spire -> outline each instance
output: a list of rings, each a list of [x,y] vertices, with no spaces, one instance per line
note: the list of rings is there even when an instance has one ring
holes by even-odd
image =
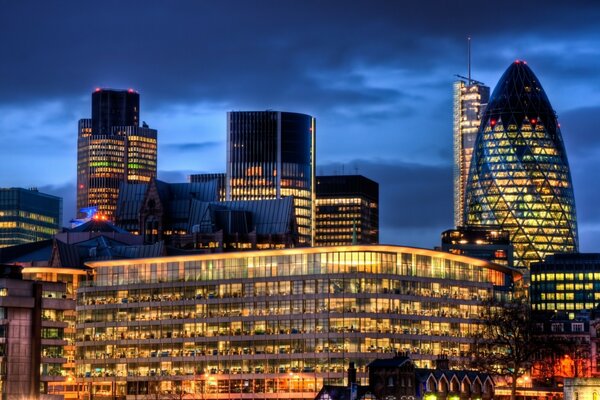
[[[468,80],[468,84],[470,85],[472,80],[471,79],[471,37],[467,37],[468,53],[468,76],[467,74]]]

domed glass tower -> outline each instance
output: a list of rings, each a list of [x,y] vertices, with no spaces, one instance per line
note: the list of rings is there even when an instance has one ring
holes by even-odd
[[[509,231],[514,247],[515,267],[526,267],[552,253],[577,251],[578,241],[575,200],[567,157],[556,115],[544,91],[537,78],[524,61],[515,61],[505,72],[498,83],[482,118],[475,145],[466,191],[465,221],[467,225],[495,225]]]

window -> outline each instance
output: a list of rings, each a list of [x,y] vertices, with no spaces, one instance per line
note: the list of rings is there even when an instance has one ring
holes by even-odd
[[[584,324],[582,323],[573,323],[572,322],[571,327],[572,332],[584,332]]]
[[[564,327],[563,323],[552,323],[551,326],[551,331],[555,333],[562,332],[564,332]]]

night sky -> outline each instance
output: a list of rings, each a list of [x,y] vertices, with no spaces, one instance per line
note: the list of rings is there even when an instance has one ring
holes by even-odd
[[[133,88],[141,93],[141,119],[159,131],[159,178],[171,182],[183,182],[190,173],[225,171],[226,112],[232,110],[281,110],[308,113],[317,118],[317,174],[360,173],[381,183],[381,242],[426,247],[438,246],[440,232],[452,227],[452,84],[455,74],[466,74],[466,36],[472,36],[473,77],[493,88],[508,65],[516,59],[525,59],[538,77],[559,117],[571,167],[577,204],[581,251],[599,252],[600,217],[600,3],[552,1],[294,1],[22,1],[0,0],[0,187],[35,187],[64,198],[65,221],[74,216],[75,200],[77,120],[91,116],[91,93],[96,87]]]

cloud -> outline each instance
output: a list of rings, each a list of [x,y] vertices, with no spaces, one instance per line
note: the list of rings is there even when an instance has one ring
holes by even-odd
[[[213,148],[218,146],[222,146],[224,144],[221,142],[199,142],[195,143],[174,143],[166,144],[162,146],[165,149],[172,151],[180,151],[184,152],[197,151],[202,151],[209,150]]]

